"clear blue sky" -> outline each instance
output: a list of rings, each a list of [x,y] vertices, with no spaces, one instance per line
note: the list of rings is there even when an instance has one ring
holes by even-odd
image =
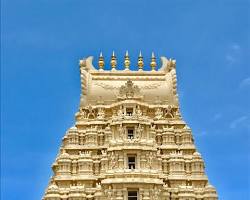
[[[2,0],[2,16],[1,103],[1,196],[3,200],[37,200],[41,198],[52,173],[50,166],[53,163],[66,130],[74,123],[74,113],[78,110],[80,91],[80,84],[78,60],[92,54],[96,59],[101,49],[107,61],[111,57],[112,49],[116,51],[120,67],[125,52],[128,48],[134,67],[140,49],[147,64],[152,50],[158,57],[163,55],[177,59],[177,67],[178,89],[182,115],[193,131],[195,142],[205,161],[210,182],[216,187],[221,200],[244,200],[249,199],[250,183],[250,158],[249,154],[250,134],[250,73],[249,58],[250,54],[249,41],[249,2],[241,0],[215,0],[135,1],[115,0],[109,1],[83,0]]]

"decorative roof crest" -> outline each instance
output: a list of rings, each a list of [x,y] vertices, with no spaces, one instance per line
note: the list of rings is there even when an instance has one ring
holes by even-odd
[[[138,86],[134,84],[131,80],[127,80],[127,81],[124,85],[120,87],[119,92],[118,98],[123,98],[121,99],[128,98],[139,98],[137,97],[141,98],[140,94],[140,90]]]

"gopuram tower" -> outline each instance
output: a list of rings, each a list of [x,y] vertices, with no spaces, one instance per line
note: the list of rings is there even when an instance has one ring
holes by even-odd
[[[75,115],[75,125],[69,129],[63,139],[59,153],[52,167],[54,173],[50,180],[49,185],[42,200],[218,200],[215,188],[209,184],[204,168],[204,162],[200,154],[196,150],[191,130],[183,120],[180,113],[177,93],[176,64],[174,60],[161,57],[161,67],[156,71],[156,59],[153,53],[150,64],[152,71],[143,71],[144,63],[141,52],[138,59],[138,71],[130,71],[130,59],[127,51],[124,61],[124,70],[116,70],[117,62],[114,52],[110,60],[111,70],[104,71],[104,58],[101,53],[98,61],[99,69],[95,68],[92,63],[93,57],[80,60],[81,90],[81,96],[79,110]]]

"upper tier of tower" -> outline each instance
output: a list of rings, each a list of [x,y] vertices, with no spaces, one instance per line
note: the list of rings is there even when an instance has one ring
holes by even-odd
[[[148,71],[143,70],[144,64],[142,53],[139,54],[137,65],[139,70],[135,71],[130,70],[130,61],[128,52],[126,52],[124,60],[124,70],[116,70],[117,62],[115,54],[113,52],[110,61],[111,70],[104,70],[105,59],[101,53],[98,60],[99,69],[93,66],[93,57],[91,56],[80,60],[81,86],[82,91],[81,96],[81,102],[80,106],[95,105],[103,104],[104,105],[108,105],[127,99],[133,99],[140,100],[148,104],[171,105],[178,108],[178,97],[176,89],[177,85],[176,72],[175,68],[176,64],[175,60],[169,59],[165,57],[161,57],[161,67],[156,71],[156,59],[153,53],[152,54],[150,65],[152,70]]]

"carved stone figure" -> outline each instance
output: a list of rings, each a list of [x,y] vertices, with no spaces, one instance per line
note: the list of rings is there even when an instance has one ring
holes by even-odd
[[[100,119],[101,120],[105,118],[105,112],[103,108],[99,108],[98,110],[97,119]]]
[[[122,140],[124,140],[126,136],[125,131],[125,129],[122,125],[121,123],[118,130],[119,139]]]
[[[160,190],[155,186],[154,191],[153,189],[153,194],[152,197],[153,195],[153,200],[159,200],[159,198]]]
[[[113,196],[113,191],[110,185],[108,191],[107,189],[107,193],[108,199],[110,199],[111,200]]]
[[[136,110],[136,114],[139,118],[140,117],[142,116],[142,112],[139,105]]]
[[[160,156],[161,154],[161,150],[159,148],[157,151],[157,155]]]
[[[107,155],[107,151],[104,149],[102,149],[101,152],[103,156],[106,156]]]
[[[165,113],[165,117],[168,118],[173,118],[173,114],[172,107],[170,105],[166,108]]]
[[[86,119],[87,117],[87,113],[85,109],[84,108],[80,108],[80,119]]]
[[[136,139],[139,140],[142,138],[143,131],[143,127],[139,124],[139,125],[136,129]]]
[[[111,161],[110,159],[111,167],[111,169],[114,169],[115,168],[117,164],[117,159],[118,161],[116,154],[115,156],[114,152],[112,152],[110,157]]]
[[[96,188],[100,190],[101,188],[101,183],[99,182],[96,183]]]
[[[156,119],[161,119],[163,115],[163,113],[162,108],[158,107],[157,109],[156,107],[155,116]]]
[[[123,110],[121,106],[120,107],[117,113],[118,118],[123,118],[124,116]]]
[[[93,109],[91,105],[90,105],[86,108],[88,109],[88,113],[87,118],[90,119],[94,119],[95,118],[95,114]]]
[[[151,170],[153,163],[153,154],[151,151],[148,155],[148,166]]]
[[[135,84],[130,80],[129,80],[124,84],[126,85],[121,86],[119,91],[119,95],[120,97],[131,98],[135,96],[139,95],[140,91],[139,87],[137,85],[133,85]]]

